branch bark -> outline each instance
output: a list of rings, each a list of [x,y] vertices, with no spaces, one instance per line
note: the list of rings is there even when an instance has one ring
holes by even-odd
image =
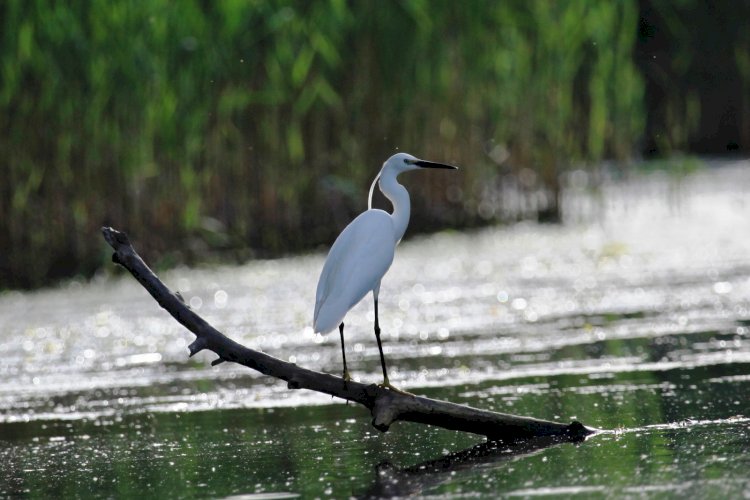
[[[145,263],[133,248],[126,234],[109,227],[103,227],[102,232],[106,241],[114,250],[112,261],[127,269],[164,309],[197,337],[189,346],[190,357],[205,349],[219,355],[212,365],[227,361],[238,363],[272,377],[286,381],[289,389],[308,389],[358,403],[369,409],[373,418],[372,425],[379,430],[386,432],[395,421],[409,421],[483,435],[490,440],[513,441],[537,437],[555,437],[561,440],[579,440],[597,431],[576,421],[567,424],[493,412],[424,397],[400,394],[374,384],[368,385],[352,381],[345,382],[342,378],[307,369],[246,347],[226,337],[188,307],[180,295],[169,290]]]

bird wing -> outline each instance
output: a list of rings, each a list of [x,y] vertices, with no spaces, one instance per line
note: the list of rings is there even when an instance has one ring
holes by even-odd
[[[325,263],[317,286],[314,320],[314,328],[316,332],[325,333],[335,328],[341,322],[348,311],[355,305],[370,291],[376,287],[393,262],[395,243],[393,223],[389,214],[381,210],[368,210],[357,217],[344,229],[332,246]]]

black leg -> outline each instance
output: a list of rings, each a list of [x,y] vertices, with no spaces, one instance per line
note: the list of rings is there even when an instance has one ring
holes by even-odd
[[[344,338],[344,323],[342,322],[339,326],[340,335],[341,341],[341,346],[343,362],[344,371],[343,372],[343,377],[345,381],[351,380],[347,367],[345,355]]]
[[[378,302],[376,298],[374,301],[374,308],[375,316],[374,329],[380,355],[381,363],[384,379],[384,386],[390,386],[389,380],[387,374],[386,366],[384,357],[380,335],[381,330],[379,326],[378,311]]]
[[[378,302],[375,298],[374,303],[375,319],[374,328],[380,354],[381,364],[384,380],[383,384],[380,386],[408,396],[414,396],[414,395],[405,391],[401,390],[390,384],[387,373],[385,360],[380,337],[380,331],[378,315]]]

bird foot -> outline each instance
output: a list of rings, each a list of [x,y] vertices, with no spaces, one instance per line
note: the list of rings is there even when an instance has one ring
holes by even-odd
[[[348,370],[344,370],[342,377],[345,382],[351,381],[352,379],[352,378],[349,373]]]
[[[383,383],[379,384],[378,383],[378,387],[392,391],[403,395],[416,397],[416,395],[400,389],[394,386],[387,380],[386,379]]]

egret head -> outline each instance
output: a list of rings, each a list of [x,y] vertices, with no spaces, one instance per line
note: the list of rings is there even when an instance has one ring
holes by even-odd
[[[374,179],[369,191],[368,200],[368,209],[372,209],[372,199],[375,186],[382,179],[395,179],[399,174],[403,172],[425,168],[458,169],[455,166],[421,160],[407,153],[397,153],[389,158],[383,165],[382,169]]]
[[[392,171],[397,175],[403,172],[425,168],[457,169],[457,167],[450,165],[421,160],[407,153],[397,153],[389,158],[384,164],[381,172],[384,173],[388,170]]]

